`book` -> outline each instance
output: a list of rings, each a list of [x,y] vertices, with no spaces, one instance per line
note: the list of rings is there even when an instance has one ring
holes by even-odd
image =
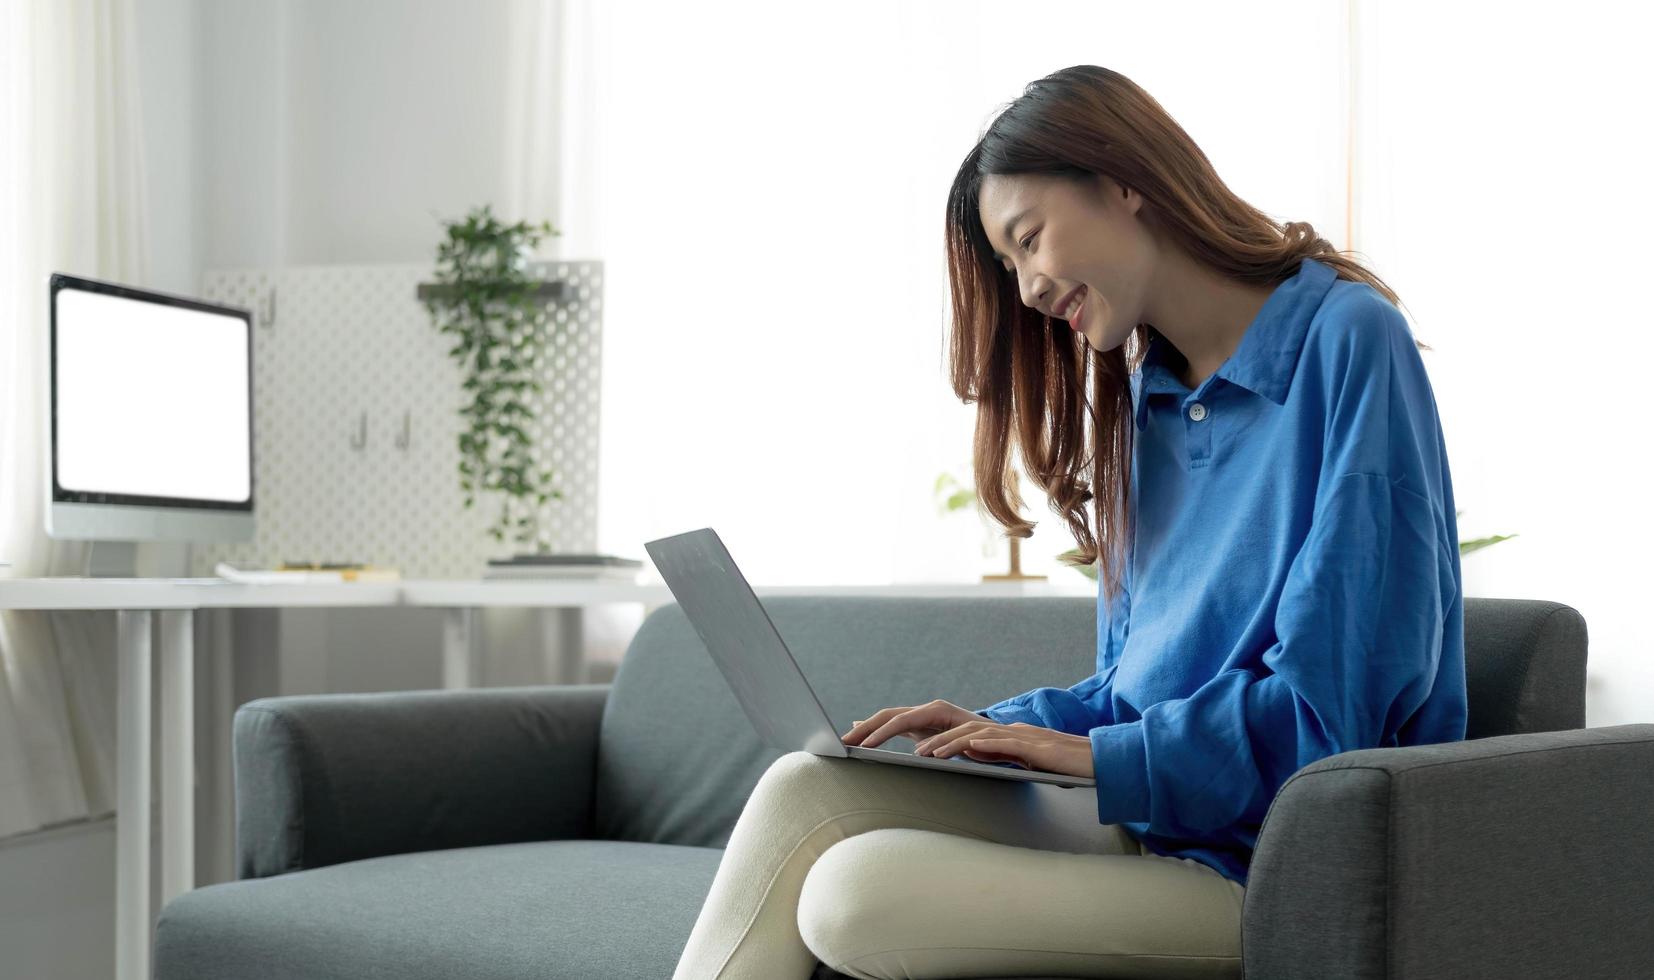
[[[400,572],[397,568],[359,565],[344,565],[328,567],[284,564],[276,569],[241,569],[221,560],[215,567],[216,576],[232,582],[256,584],[338,582],[392,582],[400,580]]]

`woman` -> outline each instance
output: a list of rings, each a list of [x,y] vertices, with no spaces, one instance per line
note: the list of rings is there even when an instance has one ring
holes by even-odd
[[[1097,673],[1068,688],[1040,687],[975,712],[944,701],[883,708],[851,727],[842,741],[871,748],[897,735],[917,740],[915,751],[1094,777],[1096,793],[796,753],[777,759],[747,801],[677,971],[678,978],[808,978],[817,959],[853,977],[1045,976],[1241,977],[1241,910],[1250,858],[1269,804],[1291,773],[1315,760],[1353,749],[1462,740],[1466,721],[1460,571],[1450,475],[1436,405],[1417,347],[1388,287],[1301,222],[1281,226],[1231,193],[1184,131],[1130,79],[1098,66],[1075,66],[1035,82],[993,122],[962,164],[949,194],[946,229],[954,314],[951,342],[955,393],[979,406],[974,463],[980,500],[1010,534],[1030,535],[1006,469],[1012,446],[1079,542],[1078,562],[1099,567]]]

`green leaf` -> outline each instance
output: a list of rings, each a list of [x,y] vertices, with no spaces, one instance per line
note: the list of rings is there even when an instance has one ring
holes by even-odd
[[[1509,535],[1497,535],[1460,542],[1459,547],[1461,556],[1466,555],[1505,540],[1519,536],[1515,534]]]
[[[1057,556],[1062,563],[1074,569],[1094,581],[1098,581],[1098,572],[1095,562],[1088,565],[1079,563],[1079,549],[1075,548],[1064,552]]]

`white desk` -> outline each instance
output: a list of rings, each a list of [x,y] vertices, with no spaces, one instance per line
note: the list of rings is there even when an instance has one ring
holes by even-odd
[[[196,609],[221,608],[421,606],[447,608],[443,640],[443,685],[448,688],[467,688],[478,678],[476,645],[472,642],[473,610],[482,606],[577,610],[597,604],[639,602],[648,609],[674,601],[667,587],[619,582],[538,580],[408,580],[390,583],[243,584],[217,579],[125,579],[47,578],[0,580],[0,610],[113,610],[117,612],[116,980],[148,980],[150,957],[150,792],[152,659],[151,642],[152,615],[159,612],[161,695],[161,850],[162,904],[194,887],[194,737],[193,617]],[[1095,588],[1077,575],[1071,583],[1013,582],[855,586],[754,586],[757,595],[990,596],[1095,596]],[[561,651],[560,677],[580,677],[582,641],[580,616],[561,617],[546,649]]]

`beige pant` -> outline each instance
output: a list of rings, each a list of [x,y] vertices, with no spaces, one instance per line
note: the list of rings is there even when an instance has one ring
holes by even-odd
[[[808,980],[818,959],[845,974],[865,979],[1059,976],[1169,978],[1240,978],[1243,887],[1202,863],[1148,852],[1123,826],[1097,822],[1095,791],[842,758],[824,758],[800,751],[779,757],[760,779],[735,826],[715,879],[674,974],[674,980]]]

